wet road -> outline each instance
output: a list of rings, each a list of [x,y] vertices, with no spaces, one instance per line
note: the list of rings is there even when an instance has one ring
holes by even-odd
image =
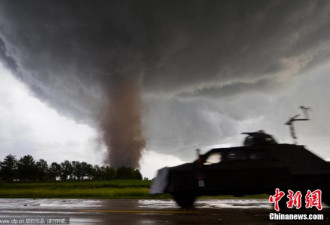
[[[201,225],[226,224],[264,224],[268,225],[277,224],[330,224],[330,207],[324,207],[322,211],[314,210],[292,210],[288,212],[280,211],[281,214],[289,213],[304,214],[302,213],[315,214],[323,214],[324,218],[323,221],[275,221],[269,219],[270,213],[274,213],[273,206],[266,200],[197,200],[195,209],[189,209],[185,210],[181,209],[171,200],[87,200],[75,199],[71,200],[65,199],[0,199],[0,223],[6,220],[10,220],[8,224],[14,224],[13,222],[25,221],[25,224],[40,224],[48,219],[53,219],[53,223],[62,224],[68,218],[71,224],[94,224],[127,225],[152,225],[156,224],[172,225],[185,224],[193,225],[197,224]],[[56,223],[54,219],[58,219]]]

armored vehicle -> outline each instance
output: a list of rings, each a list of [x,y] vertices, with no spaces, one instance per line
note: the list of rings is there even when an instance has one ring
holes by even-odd
[[[192,207],[197,196],[206,195],[227,195],[240,196],[252,194],[274,194],[276,188],[285,191],[289,190],[305,192],[318,189],[322,190],[322,201],[330,205],[330,162],[325,161],[308,150],[303,145],[289,144],[278,144],[272,136],[267,134],[262,131],[257,132],[247,133],[243,146],[238,147],[218,148],[212,149],[204,154],[198,154],[198,158],[194,162],[172,167],[166,167],[159,170],[150,190],[151,194],[170,193],[179,206],[184,207]]]

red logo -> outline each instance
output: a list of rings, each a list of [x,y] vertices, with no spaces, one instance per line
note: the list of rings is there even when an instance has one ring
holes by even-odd
[[[276,211],[279,211],[279,202],[285,194],[284,192],[279,190],[279,188],[276,188],[275,193],[275,194],[273,197],[272,194],[269,198],[269,202],[272,203],[274,203],[274,207]]]
[[[302,195],[300,191],[298,191],[294,194],[295,193],[291,190],[288,190],[289,194],[287,196],[288,200],[289,199],[286,204],[287,206],[287,208],[293,208],[293,206],[296,206],[296,209],[300,209],[301,207],[301,199]]]
[[[310,208],[315,207],[319,210],[322,210],[322,190],[318,189],[312,192],[308,190],[305,196],[305,208]],[[296,209],[300,209],[302,205],[302,196],[301,191],[298,191],[294,193],[293,191],[289,189],[288,192],[287,196],[288,200],[286,203],[287,208],[291,209],[295,207]],[[274,208],[277,212],[278,211],[280,210],[279,206],[279,202],[285,195],[285,193],[278,188],[275,189],[275,193],[274,195],[270,195],[269,200],[270,203],[274,203]]]
[[[306,208],[311,208],[315,206],[318,210],[322,210],[322,191],[319,189],[316,190],[312,192],[309,189],[307,192],[306,197],[305,195]]]

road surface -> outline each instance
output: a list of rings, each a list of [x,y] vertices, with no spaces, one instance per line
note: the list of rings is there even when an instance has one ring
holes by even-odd
[[[53,224],[72,224],[81,225],[88,224],[133,225],[175,225],[184,224],[188,225],[239,224],[264,224],[268,225],[279,224],[330,224],[330,208],[325,206],[322,211],[314,210],[302,210],[280,211],[281,214],[323,214],[323,220],[319,221],[288,221],[270,220],[270,214],[275,213],[272,204],[269,204],[267,200],[200,200],[196,202],[196,207],[192,209],[181,209],[172,200],[93,200],[71,199],[0,199],[0,223],[5,224],[45,224],[50,221]]]

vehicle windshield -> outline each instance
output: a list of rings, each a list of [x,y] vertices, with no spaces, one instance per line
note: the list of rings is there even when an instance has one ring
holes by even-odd
[[[220,153],[212,153],[214,154],[210,154],[206,159],[204,163],[204,165],[210,165],[220,163],[222,159],[222,154]]]
[[[221,152],[215,152],[210,154],[206,156],[205,160],[202,165],[211,165],[220,163],[224,161],[230,161],[249,160],[257,160],[266,159],[268,158],[265,152],[256,150],[229,150],[231,151]]]
[[[244,151],[231,151],[227,153],[226,158],[228,160],[244,160],[248,158],[248,152]]]

